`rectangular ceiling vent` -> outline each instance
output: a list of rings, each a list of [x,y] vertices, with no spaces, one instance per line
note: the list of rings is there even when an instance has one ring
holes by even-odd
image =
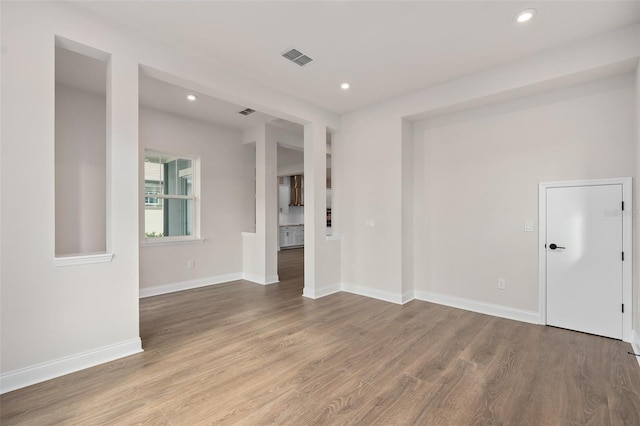
[[[251,114],[255,112],[256,111],[250,108],[246,108],[238,113],[246,116]]]
[[[299,66],[303,66],[313,61],[313,59],[294,48],[290,48],[282,54],[283,57],[299,65]]]

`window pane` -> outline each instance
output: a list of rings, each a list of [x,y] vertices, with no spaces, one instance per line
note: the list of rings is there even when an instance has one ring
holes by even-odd
[[[147,238],[175,236],[188,236],[193,235],[193,200],[168,199],[156,198],[157,204],[145,204],[145,234]]]
[[[192,165],[192,161],[187,159],[176,159],[177,174],[177,178],[176,195],[191,195]]]
[[[163,205],[164,199],[147,197],[145,195],[145,236],[148,238],[160,237],[164,236],[164,212]],[[153,199],[153,203],[146,203],[147,198]]]
[[[144,171],[145,187],[145,191],[148,185],[152,184],[156,192],[160,193],[164,193],[163,187],[164,179],[164,173],[162,160],[160,156],[155,156],[147,154],[145,157]]]
[[[161,182],[149,180],[145,180],[145,206],[158,206],[159,200],[156,196],[162,193],[162,187]]]
[[[154,192],[162,194],[173,195],[192,195],[192,160],[172,157],[156,154],[145,154],[145,193],[149,192],[152,196]],[[153,190],[146,191],[147,187],[153,187]]]

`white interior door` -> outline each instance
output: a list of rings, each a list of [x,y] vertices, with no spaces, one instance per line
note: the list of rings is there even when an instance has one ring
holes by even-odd
[[[620,339],[622,338],[623,262],[623,226],[620,208],[623,198],[623,189],[621,184],[546,188],[546,266],[547,324],[560,327]]]

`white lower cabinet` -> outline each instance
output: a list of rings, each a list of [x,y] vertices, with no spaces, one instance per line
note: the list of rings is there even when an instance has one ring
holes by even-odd
[[[283,248],[287,247],[304,246],[304,226],[280,226],[280,247]]]
[[[296,229],[294,236],[295,244],[297,246],[303,246],[304,244],[304,226],[297,226]]]

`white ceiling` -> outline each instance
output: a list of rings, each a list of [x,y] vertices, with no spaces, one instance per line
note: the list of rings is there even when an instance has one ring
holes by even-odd
[[[75,3],[118,24],[177,46],[208,56],[259,81],[334,112],[341,113],[499,65],[576,40],[640,22],[640,1],[634,1],[379,1],[277,1],[126,1],[80,1]],[[301,68],[279,56],[289,47],[297,47],[315,60],[310,64]],[[517,12],[532,7],[538,10],[537,16],[529,24],[519,25],[512,19]],[[340,91],[338,84],[346,80],[353,84],[349,91]]]
[[[204,95],[195,93],[198,98],[195,102],[191,102],[186,99],[186,95],[195,92],[140,74],[139,87],[140,104],[149,107],[191,119],[198,120],[236,129],[242,129],[264,123],[268,123],[299,135],[303,134],[303,126],[256,111],[250,115],[245,116],[238,114],[244,107]],[[56,47],[55,73],[56,83],[70,87],[102,95],[106,94],[107,68],[107,63],[63,48]],[[278,145],[277,152],[278,167],[286,167],[302,164],[304,160],[303,149],[291,149]]]
[[[215,98],[188,90],[141,74],[139,82],[139,100],[141,105],[184,117],[207,122],[236,129],[243,129],[263,123],[267,123],[299,134],[303,134],[303,126],[257,111],[247,116],[237,113],[247,107],[237,105]],[[56,70],[56,83],[82,90],[103,95],[106,93],[107,69],[107,63],[63,48],[57,47],[55,64]],[[193,102],[186,100],[188,93],[197,95],[197,100]]]
[[[304,162],[304,154],[302,150],[292,149],[280,146],[278,146],[277,157],[277,164],[279,168],[301,164]]]
[[[263,123],[270,122],[276,118],[258,111],[246,116],[238,114],[248,106],[241,106],[185,89],[141,74],[139,82],[139,100],[141,105],[157,109],[177,115],[236,129],[243,129]],[[197,100],[192,102],[186,99],[187,94],[193,94],[197,95]]]

